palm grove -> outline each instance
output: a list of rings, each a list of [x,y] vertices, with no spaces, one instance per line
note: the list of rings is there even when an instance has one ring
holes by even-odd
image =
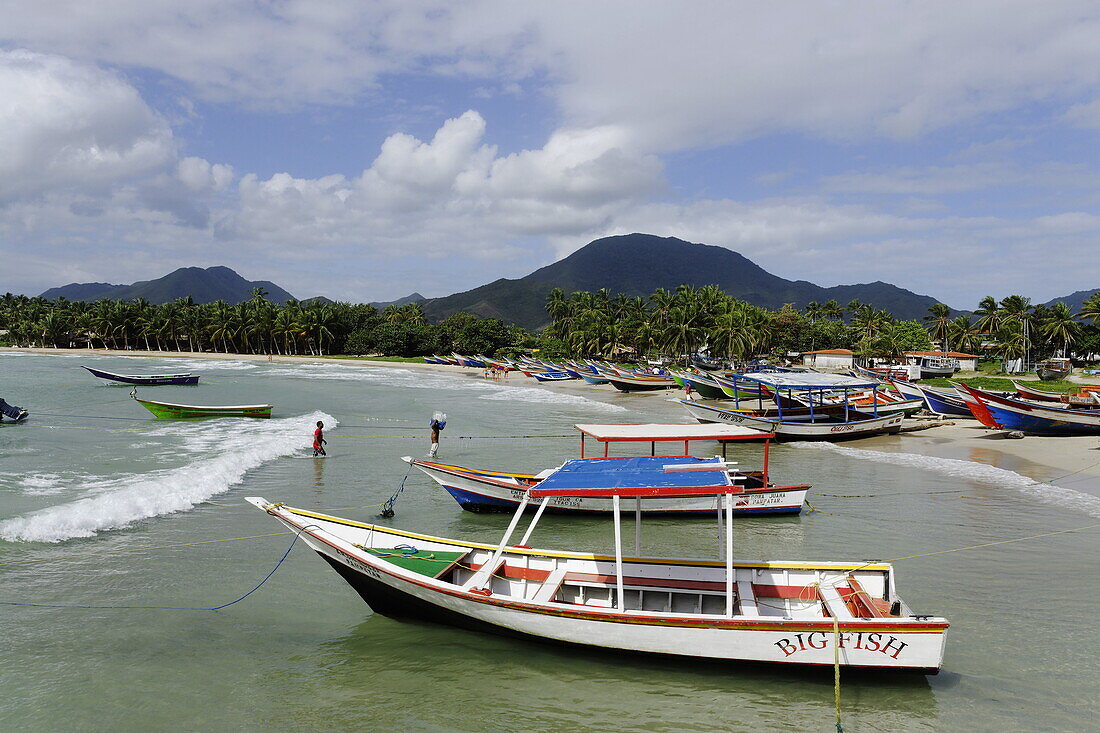
[[[497,319],[460,313],[430,324],[420,303],[378,309],[370,305],[321,301],[273,303],[261,289],[252,290],[251,298],[234,306],[223,301],[199,305],[187,298],[157,305],[142,300],[54,301],[9,294],[0,297],[0,343],[25,346],[140,348],[149,350],[273,354],[371,354],[411,356],[439,353],[513,354],[538,350],[544,357],[613,357],[706,352],[732,360],[820,349],[848,348],[863,356],[890,355],[931,348],[934,341],[944,348],[1009,359],[1038,359],[1057,354],[1087,356],[1100,353],[1100,293],[1092,295],[1077,314],[1063,303],[1032,305],[1029,299],[1015,294],[998,301],[987,295],[971,315],[954,316],[946,305],[934,304],[922,321],[896,319],[885,311],[855,300],[843,305],[833,300],[771,310],[732,298],[715,286],[694,287],[682,285],[674,290],[659,289],[647,297],[633,297],[608,291],[550,292],[546,307],[551,323],[536,334]]]

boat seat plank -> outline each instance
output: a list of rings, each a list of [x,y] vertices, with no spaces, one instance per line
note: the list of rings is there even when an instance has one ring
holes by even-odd
[[[547,577],[543,584],[534,595],[531,600],[535,602],[548,602],[552,601],[554,596],[565,579],[567,572],[564,568],[560,568],[551,572]]]
[[[760,615],[752,585],[749,581],[739,581],[736,583],[738,600],[739,614],[745,616],[758,616]]]
[[[856,578],[849,575],[847,579],[851,588],[851,593],[846,600],[853,601],[864,610],[866,617],[878,618],[891,617],[889,611],[890,603],[883,599],[873,597],[864,590],[862,586]]]
[[[823,584],[819,588],[822,601],[831,615],[841,620],[852,620],[856,618],[851,612],[847,605],[841,597],[837,588],[831,585]]]

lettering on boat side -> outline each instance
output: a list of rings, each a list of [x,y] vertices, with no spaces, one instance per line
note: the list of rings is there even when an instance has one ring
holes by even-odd
[[[341,551],[345,563],[350,566],[375,579],[381,579],[381,574],[374,568]]]
[[[562,497],[552,497],[549,506],[554,507],[571,507],[576,508],[581,506],[581,497],[572,497],[564,496]],[[511,492],[513,500],[519,501],[523,499],[525,492],[519,490],[512,489]]]
[[[896,660],[908,644],[901,641],[895,636],[878,633],[857,633],[839,633],[839,647],[872,652],[880,652]],[[831,632],[796,633],[793,638],[785,638],[773,643],[784,653],[784,658],[809,650],[818,650],[827,648],[834,637]]]
[[[853,430],[855,426],[851,425],[836,425],[829,430],[834,433],[840,432],[844,432]]]

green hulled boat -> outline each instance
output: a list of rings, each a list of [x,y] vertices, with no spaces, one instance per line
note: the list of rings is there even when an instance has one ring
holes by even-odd
[[[270,418],[273,405],[202,406],[178,404],[146,400],[141,399],[131,392],[132,397],[140,404],[151,412],[156,418],[169,419],[188,419],[234,417]]]

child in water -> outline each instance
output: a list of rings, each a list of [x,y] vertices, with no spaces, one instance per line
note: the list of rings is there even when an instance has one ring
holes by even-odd
[[[327,442],[323,435],[323,428],[324,426],[322,421],[318,421],[314,432],[313,451],[313,457],[326,456],[327,454],[323,446]]]

